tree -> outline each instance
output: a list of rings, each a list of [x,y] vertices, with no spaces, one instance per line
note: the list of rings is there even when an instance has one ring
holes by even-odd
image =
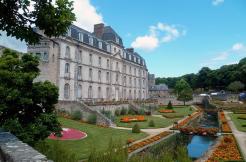
[[[18,138],[27,143],[33,145],[37,142],[46,138],[53,132],[59,134],[61,128],[56,115],[54,111],[55,109],[54,104],[58,103],[58,88],[53,84],[47,81],[43,82],[34,82],[34,80],[39,74],[39,70],[38,68],[39,62],[38,58],[33,56],[30,54],[23,54],[21,57],[18,53],[7,49],[3,51],[3,54],[0,58],[0,126],[6,130],[16,135]]]
[[[229,88],[227,89],[233,92],[237,92],[236,93],[243,89],[244,89],[244,84],[242,82],[238,81],[233,81],[235,82],[230,83],[227,88]]]
[[[33,27],[37,27],[41,30],[43,30],[45,35],[49,37],[56,37],[64,34],[75,19],[74,13],[72,13],[73,9],[73,3],[68,0],[56,0],[55,4],[56,5],[52,4],[52,0],[0,0],[0,30],[6,31],[8,36],[13,36],[21,40],[25,40],[28,44],[38,43],[41,37],[38,33],[34,32]],[[33,6],[34,10],[30,10],[31,6]]]
[[[188,83],[183,79],[182,79],[178,81],[175,86],[175,91],[177,95],[177,98],[179,101],[183,101],[184,103],[185,106],[185,102],[188,101],[192,100],[193,98],[193,93],[192,89]]]

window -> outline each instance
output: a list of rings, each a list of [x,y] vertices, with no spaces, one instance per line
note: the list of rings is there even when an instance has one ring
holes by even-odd
[[[70,58],[70,47],[68,45],[66,48],[65,56],[66,58]]]
[[[134,78],[134,86],[136,86],[136,78]]]
[[[77,58],[77,61],[81,63],[82,61],[82,51],[80,49],[77,53],[76,60]]]
[[[99,41],[99,48],[102,49],[102,43],[103,42]]]
[[[79,33],[79,41],[83,42],[83,33]]]
[[[129,73],[131,74],[132,73],[131,70],[131,65],[129,68]]]
[[[89,79],[92,80],[92,69],[90,67],[89,72]]]
[[[141,75],[140,68],[138,71],[139,77]]]
[[[92,45],[93,45],[93,38],[91,36],[89,39],[89,44]]]
[[[123,65],[123,72],[126,73],[126,65]]]
[[[92,91],[92,86],[89,86],[88,91],[88,97],[90,100],[93,96]]]
[[[70,67],[69,63],[66,63],[65,66],[65,73],[70,73]]]
[[[45,52],[43,54],[43,61],[48,62],[49,58],[48,54],[49,53]]]
[[[70,88],[69,84],[65,84],[64,89],[64,97],[65,99],[69,99],[70,95]]]
[[[55,57],[53,53],[52,58],[52,62],[55,62]]]
[[[98,60],[99,67],[101,67],[101,57],[99,57]]]
[[[101,91],[101,87],[98,87],[98,97],[99,99],[102,98]]]
[[[82,85],[78,85],[77,96],[77,98],[82,98]]]
[[[107,60],[107,67],[109,70],[110,67],[110,63],[108,58]]]
[[[109,83],[109,79],[110,77],[109,72],[107,72],[106,77],[107,82]]]
[[[108,86],[106,89],[107,99],[110,99],[110,88]]]
[[[143,87],[145,84],[145,80],[143,78]]]
[[[110,45],[107,45],[107,51],[110,52]]]
[[[119,65],[117,61],[116,64],[116,70],[119,70]]]
[[[132,78],[130,76],[129,80],[129,84],[131,87],[132,82]]]
[[[131,90],[129,90],[129,99],[132,99]]]
[[[100,83],[101,81],[101,71],[99,69],[98,74],[98,79]]]
[[[116,82],[117,84],[119,79],[117,78],[119,78],[119,74],[117,72],[116,77]]]
[[[114,46],[114,54],[116,52],[116,48]]]
[[[123,85],[126,86],[126,76],[124,76],[124,78]]]
[[[90,54],[89,57],[89,61],[92,66],[93,59],[92,61],[92,54]]]
[[[82,78],[82,66],[78,66],[78,68],[77,75],[79,80],[83,79]]]
[[[136,68],[134,68],[134,74],[136,77]]]

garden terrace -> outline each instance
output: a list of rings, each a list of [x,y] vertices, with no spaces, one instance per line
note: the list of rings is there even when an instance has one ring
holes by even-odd
[[[239,131],[241,131],[246,132],[246,114],[235,114],[232,113],[230,114],[229,115],[235,125]]]
[[[81,140],[75,140],[58,141],[61,146],[65,147],[75,154],[77,158],[81,160],[83,159],[87,159],[94,148],[97,151],[102,151],[106,150],[111,140],[112,141],[119,141],[123,143],[126,143],[128,139],[138,140],[144,138],[148,135],[144,133],[132,133],[131,130],[122,130],[110,128],[106,128],[90,124],[80,122],[60,117],[59,121],[63,127],[76,129],[85,132],[87,135],[87,137]],[[49,145],[55,144],[56,141],[48,139],[46,140]]]
[[[231,129],[228,123],[224,113],[223,111],[219,111],[218,114],[218,118],[220,122],[220,125],[222,133],[232,133]]]
[[[134,152],[135,153],[139,152],[144,149],[150,146],[152,145],[150,144],[155,144],[159,142],[164,138],[172,134],[172,132],[168,132],[167,131],[163,132],[159,134],[154,136],[141,141],[133,144],[128,147],[128,153],[130,154]]]
[[[207,162],[211,162],[228,161],[239,161],[243,162],[243,159],[240,153],[240,151],[238,147],[237,143],[233,135],[226,135],[221,139],[220,143],[215,149],[212,154],[207,161]]]

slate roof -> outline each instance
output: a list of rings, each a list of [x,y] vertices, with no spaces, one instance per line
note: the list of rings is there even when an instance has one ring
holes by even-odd
[[[165,84],[159,84],[161,85],[156,85],[149,87],[149,90],[152,91],[168,91],[168,86]]]

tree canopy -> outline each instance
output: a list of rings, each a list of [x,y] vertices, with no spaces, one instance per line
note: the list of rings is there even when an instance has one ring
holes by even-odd
[[[227,88],[229,88],[227,89],[233,92],[237,92],[243,89],[244,89],[244,84],[239,81],[235,81],[231,83],[230,83]]]
[[[246,85],[246,58],[243,58],[238,64],[226,65],[223,66],[218,69],[212,70],[211,69],[207,67],[203,67],[197,74],[187,74],[180,77],[176,77],[170,78],[172,77],[164,78],[156,78],[156,84],[160,84],[163,83],[167,84],[169,88],[175,88],[176,82],[181,79],[183,79],[187,81],[193,90],[200,89],[207,90],[211,89],[216,90],[224,90],[228,88],[229,84],[236,81],[240,81],[242,84]],[[244,88],[240,89],[241,90],[246,90],[246,89],[245,85]]]
[[[39,42],[41,36],[34,31],[32,27],[37,27],[41,30],[43,30],[45,35],[49,37],[56,37],[64,34],[75,19],[75,16],[73,12],[73,3],[68,0],[56,0],[55,4],[50,0],[0,0],[0,30],[6,31],[7,36],[12,36],[18,38],[16,39],[24,40],[28,43],[31,44]],[[33,10],[30,9],[33,8]]]
[[[6,130],[14,134],[23,141],[32,145],[40,140],[47,138],[51,132],[59,133],[61,129],[60,125],[54,112],[55,108],[54,106],[58,101],[58,88],[53,84],[47,81],[43,82],[34,82],[34,80],[39,74],[39,70],[38,68],[39,62],[38,58],[33,56],[30,54],[24,54],[20,56],[17,52],[8,50],[3,50],[3,54],[0,58],[0,126]]]
[[[184,104],[185,106],[185,102],[188,101],[192,100],[193,98],[193,93],[192,89],[188,83],[183,79],[182,79],[178,81],[177,82],[175,86],[175,92],[177,96],[177,99],[184,102]]]

